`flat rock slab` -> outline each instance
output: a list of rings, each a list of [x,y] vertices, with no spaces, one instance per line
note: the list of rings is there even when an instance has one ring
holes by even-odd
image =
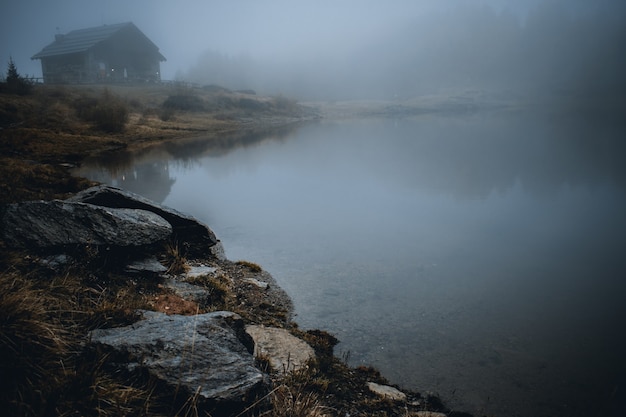
[[[138,247],[150,245],[166,240],[172,233],[172,227],[166,220],[152,212],[138,209],[113,209],[82,203],[54,200],[50,201],[34,201],[11,204],[4,207],[0,213],[0,232],[5,241],[17,247],[52,248],[74,245],[94,245],[128,247]]]
[[[210,295],[209,291],[204,288],[200,286],[191,284],[184,282],[179,281],[174,278],[166,278],[163,282],[163,286],[173,291],[177,295],[182,298],[186,300],[190,300],[197,303],[202,305],[206,302]]]
[[[255,357],[267,357],[273,370],[279,372],[289,372],[305,366],[307,361],[315,356],[314,351],[309,344],[291,334],[287,330],[280,328],[268,327],[260,325],[248,325],[245,330],[251,336],[255,343],[254,350]]]
[[[253,400],[267,391],[268,383],[266,375],[254,366],[254,359],[251,353],[252,341],[245,332],[241,317],[232,312],[216,312],[192,316],[167,315],[162,313],[147,311],[142,311],[144,319],[130,326],[119,328],[94,330],[91,334],[91,342],[96,348],[110,354],[115,367],[123,366],[132,371],[147,372],[171,388],[172,392],[182,389],[188,395],[198,394],[198,407],[213,407],[220,404],[244,404]]]

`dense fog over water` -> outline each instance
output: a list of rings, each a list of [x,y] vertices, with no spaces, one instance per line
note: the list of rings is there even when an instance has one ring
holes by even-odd
[[[317,1],[313,2],[278,0],[258,1],[116,1],[98,2],[69,0],[54,2],[28,0],[16,2],[3,2],[0,18],[0,59],[6,63],[11,55],[22,73],[41,76],[39,63],[28,58],[54,39],[55,34],[87,27],[133,21],[158,47],[167,60],[162,65],[163,78],[219,85],[233,89],[252,89],[271,94],[280,93],[302,99],[401,98],[456,89],[495,89],[523,95],[556,94],[578,100],[618,100],[626,91],[626,59],[622,49],[626,41],[626,3],[619,0],[545,0],[383,1],[371,0]]]

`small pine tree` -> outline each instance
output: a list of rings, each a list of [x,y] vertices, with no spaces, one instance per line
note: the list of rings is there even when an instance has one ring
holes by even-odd
[[[7,72],[6,79],[7,84],[16,84],[20,81],[20,76],[18,72],[15,64],[12,58],[10,56],[9,60]]]
[[[29,93],[32,87],[32,85],[30,81],[19,74],[16,66],[11,56],[9,60],[6,76],[6,81],[7,91],[18,94],[23,95]]]

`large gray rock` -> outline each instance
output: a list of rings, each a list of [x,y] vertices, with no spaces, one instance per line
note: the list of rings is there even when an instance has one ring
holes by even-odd
[[[166,240],[172,233],[172,227],[166,220],[150,211],[130,209],[112,209],[83,203],[54,200],[52,201],[34,201],[11,204],[4,207],[0,212],[0,233],[5,241],[14,246],[46,249],[74,245],[98,245],[128,247],[142,247]]]
[[[110,358],[117,358],[118,363],[110,364],[116,367],[123,366],[133,372],[149,373],[174,391],[182,389],[188,395],[198,394],[198,407],[206,409],[218,406],[229,408],[234,404],[242,405],[250,402],[267,391],[269,383],[265,374],[254,366],[254,359],[252,355],[253,343],[250,337],[245,333],[243,321],[237,314],[229,312],[216,312],[193,316],[166,315],[162,313],[143,311],[144,319],[130,326],[119,328],[94,330],[91,334],[92,344],[108,353],[114,353]]]
[[[99,185],[80,192],[65,201],[83,202],[110,208],[130,208],[150,211],[162,217],[172,225],[173,233],[178,240],[188,245],[187,250],[200,255],[210,253],[208,249],[219,241],[209,227],[203,224],[193,217],[179,212],[171,208],[159,204],[134,193],[106,185]]]

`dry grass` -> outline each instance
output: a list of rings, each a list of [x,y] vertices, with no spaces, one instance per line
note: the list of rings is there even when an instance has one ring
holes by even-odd
[[[60,272],[41,267],[37,257],[10,251],[1,247],[0,268],[8,272],[0,273],[0,371],[0,407],[7,416],[72,416],[76,415],[113,416],[188,416],[205,415],[193,393],[173,395],[149,377],[130,374],[121,369],[111,369],[106,354],[84,347],[89,329],[125,325],[137,321],[136,308],[165,311],[185,307],[187,311],[170,311],[180,314],[195,314],[206,311],[196,305],[163,291],[157,280],[134,280],[101,271],[97,274],[87,266],[96,262],[86,258],[99,255],[88,250],[80,251],[81,264],[69,264]],[[292,322],[292,332],[309,342],[316,352],[316,358],[294,373],[274,372],[267,366],[268,358],[257,358],[257,366],[273,376],[275,390],[241,415],[274,417],[285,416],[365,415],[378,416],[402,415],[407,404],[390,402],[368,391],[367,382],[386,383],[379,373],[370,368],[351,368],[332,354],[337,339],[323,331],[299,331]],[[216,276],[206,275],[194,279],[194,283],[211,290],[213,303],[209,308],[236,310],[244,308],[249,321],[267,313],[260,298],[258,303],[243,295],[233,282],[250,273],[246,266],[226,262],[219,268],[225,272]],[[441,407],[435,401],[413,396],[410,401],[420,399],[422,406]],[[157,298],[164,305],[149,304]]]
[[[100,253],[89,248],[78,250],[75,254],[80,263],[69,263],[59,271],[42,266],[37,256],[9,250],[0,243],[0,270],[8,271],[0,274],[0,374],[0,407],[7,416],[73,416],[78,415],[117,416],[187,416],[206,415],[199,409],[195,395],[171,395],[153,380],[109,368],[107,355],[84,347],[90,329],[126,325],[138,320],[135,310],[140,308],[180,314],[197,314],[203,311],[195,304],[163,291],[157,280],[132,280],[101,269],[94,270],[92,265],[100,265]],[[236,303],[230,284],[231,279],[225,275],[214,277],[207,276],[198,278],[211,293],[215,308]],[[246,415],[258,415],[258,407]],[[302,406],[298,398],[295,406]]]
[[[46,294],[44,290],[35,288],[33,284],[16,273],[9,273],[0,277],[0,350],[0,367],[2,375],[0,389],[0,401],[21,413],[26,413],[45,401],[46,392],[32,388],[59,385],[63,378],[63,361],[67,356],[72,344],[68,331],[60,320],[52,316],[47,306],[48,302],[57,304],[55,299]]]
[[[13,181],[0,181],[0,202],[12,202],[30,199],[54,198],[86,188],[86,184],[77,184],[67,169],[58,164],[78,164],[89,154],[126,149],[140,149],[159,141],[203,136],[214,140],[217,146],[221,147],[241,141],[241,136],[232,135],[243,126],[236,120],[243,115],[247,118],[246,126],[250,127],[249,118],[255,114],[298,116],[302,111],[295,103],[283,98],[270,99],[229,92],[190,87],[183,90],[176,86],[129,86],[113,85],[105,87],[96,85],[64,86],[35,85],[31,94],[22,96],[0,93],[0,178],[11,178]],[[174,106],[163,106],[169,98],[183,96],[182,104],[173,99]],[[199,111],[187,111],[179,107],[190,106]],[[219,103],[225,100],[230,103],[226,108]],[[200,112],[201,102],[207,106]]]
[[[159,290],[155,284],[133,284],[130,280],[111,277],[103,287],[101,278],[90,276],[81,265],[69,265],[62,271],[53,272],[40,266],[36,257],[24,256],[8,251],[3,253],[0,266],[7,272],[0,273],[0,391],[0,407],[3,416],[73,416],[77,415],[118,416],[170,416],[185,408],[181,404],[168,402],[162,392],[157,391],[154,381],[147,379],[137,379],[119,372],[112,373],[105,365],[107,357],[84,347],[89,329],[131,324],[139,318],[136,313],[137,308],[149,308],[147,302],[150,292]],[[7,269],[7,261],[16,263]]]
[[[114,95],[106,87],[100,96],[84,96],[75,102],[74,106],[78,117],[93,124],[93,126],[105,132],[115,133],[124,131],[129,117],[129,106],[125,101]]]
[[[148,302],[149,306],[154,310],[168,314],[188,315],[194,315],[205,312],[198,304],[192,301],[186,300],[176,294],[164,293],[153,296],[153,299]]]
[[[271,396],[272,409],[261,415],[269,417],[324,417],[334,415],[333,410],[325,406],[317,393],[299,390],[298,387],[282,384],[272,391]]]
[[[69,415],[79,408],[98,410],[98,415],[107,416],[120,415],[119,410],[124,408],[129,401],[137,402],[137,390],[114,381],[101,371],[101,358],[88,357],[83,354],[82,344],[94,317],[100,314],[108,316],[110,312],[117,311],[117,306],[101,294],[97,294],[75,275],[67,274],[50,275],[37,269],[30,275],[14,270],[0,274],[0,372],[3,376],[0,383],[0,407],[7,416]]]
[[[189,266],[186,258],[181,248],[177,242],[173,241],[168,243],[167,242],[165,252],[162,258],[163,263],[167,266],[167,273],[174,275],[183,274],[189,270]]]
[[[48,200],[58,198],[67,198],[70,193],[79,191],[93,185],[91,181],[69,175],[67,169],[58,165],[44,164],[18,159],[0,157],[0,178],[12,179],[0,182],[0,203],[11,203],[28,200]]]
[[[218,274],[217,276],[209,275],[202,275],[187,279],[188,283],[202,287],[207,290],[206,306],[207,311],[216,311],[229,309],[237,313],[238,311],[230,280],[225,274]]]
[[[262,271],[262,267],[256,263],[244,260],[240,260],[235,263],[242,266],[243,266],[247,268],[252,272],[257,273]]]

